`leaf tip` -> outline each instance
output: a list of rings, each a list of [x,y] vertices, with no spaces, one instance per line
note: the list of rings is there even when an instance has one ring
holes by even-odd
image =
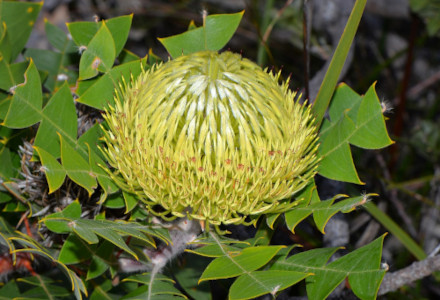
[[[48,194],[52,194],[54,192],[58,190],[59,189],[54,189],[53,187],[49,186],[49,190]]]
[[[346,86],[348,85],[344,82],[340,82],[337,86],[337,88],[341,88]]]

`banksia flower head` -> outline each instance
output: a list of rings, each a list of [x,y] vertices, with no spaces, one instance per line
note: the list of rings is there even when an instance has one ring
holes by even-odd
[[[278,84],[279,76],[263,71],[259,66],[237,54],[226,52],[203,51],[180,57],[165,63],[156,65],[144,72],[128,87],[123,88],[116,96],[115,105],[107,110],[104,117],[108,124],[104,139],[107,147],[103,151],[114,170],[109,173],[122,189],[136,194],[152,213],[166,217],[186,217],[203,221],[215,225],[244,223],[247,216],[286,211],[296,204],[289,199],[293,194],[304,188],[317,171],[317,136],[309,106],[299,104],[295,93],[288,89],[288,83]]]

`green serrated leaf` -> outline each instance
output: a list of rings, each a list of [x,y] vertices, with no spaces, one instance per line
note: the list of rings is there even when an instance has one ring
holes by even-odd
[[[126,43],[129,33],[133,17],[133,13],[129,15],[121,16],[109,19],[105,21],[108,28],[112,35],[113,40],[114,40],[116,56],[119,55],[123,48]]]
[[[82,299],[82,292],[87,296],[87,291],[82,280],[78,276],[78,275],[71,270],[64,264],[57,260],[50,254],[48,250],[43,247],[39,243],[35,241],[30,237],[20,232],[15,232],[20,236],[15,236],[10,238],[10,240],[18,243],[24,248],[16,249],[13,253],[20,253],[20,252],[36,254],[41,256],[54,263],[59,269],[63,271],[69,280],[72,286],[72,290],[77,299]]]
[[[43,149],[36,146],[33,147],[37,152],[43,166],[43,170],[46,176],[47,181],[49,186],[49,194],[59,189],[63,183],[67,174],[65,170],[62,165],[58,162],[56,158],[49,153]]]
[[[94,81],[89,85],[86,80],[79,82],[78,92],[80,97],[76,100],[79,102],[98,109],[103,110],[109,105],[114,105],[114,93],[116,88],[119,88],[119,83],[123,84],[123,78],[128,82],[132,75],[134,79],[141,73],[142,68],[146,69],[147,56],[140,61],[135,61],[120,65],[114,68]],[[82,86],[86,83],[86,87]]]
[[[354,164],[350,148],[348,141],[355,130],[355,125],[351,119],[344,113],[342,118],[337,121],[331,130],[326,131],[328,135],[322,135],[320,139],[321,143],[318,152],[322,159],[319,166],[319,174],[330,179],[358,184],[364,184],[359,178],[356,170]],[[323,125],[323,130],[325,130],[327,121],[325,121]]]
[[[151,292],[149,290],[149,286],[147,285],[142,286],[121,298],[125,300],[130,299],[162,300],[163,299],[165,300],[174,299],[174,296],[177,296],[186,299],[188,298],[180,292],[180,291],[176,289],[172,283],[164,281],[154,280]]]
[[[345,112],[355,124],[356,122],[357,114],[362,101],[362,97],[352,89],[348,85],[344,83],[340,83],[335,91],[333,96],[333,100],[328,110],[331,122],[335,122],[341,118]]]
[[[102,220],[98,220],[80,219],[81,209],[79,204],[76,200],[61,212],[52,214],[46,217],[42,220],[48,228],[48,229],[57,233],[63,233],[74,232],[77,236],[85,241],[89,244],[95,244],[99,242],[98,236],[112,244],[122,249],[137,259],[136,253],[129,248],[122,238],[122,236],[132,236],[154,247],[155,243],[151,236],[154,236],[169,244],[170,238],[163,230],[154,229],[132,222],[122,222]],[[99,265],[103,262],[96,261]]]
[[[69,225],[72,229],[79,237],[87,242],[87,243],[91,244],[95,244],[99,242],[99,239],[95,232],[86,226],[84,226],[83,222],[80,221],[82,220],[74,220],[69,223]]]
[[[36,299],[34,300],[40,299],[44,300],[45,299],[65,298],[71,295],[71,291],[64,287],[52,284],[48,284],[42,280],[40,282],[40,286],[27,290],[21,294],[17,300],[21,298],[22,299]],[[20,278],[16,281],[20,281],[24,278]]]
[[[80,47],[87,46],[95,35],[100,27],[101,27],[101,23],[91,22],[85,22],[84,21],[80,22],[66,23],[67,28],[73,40],[78,47]]]
[[[74,101],[67,83],[65,83],[52,97],[44,108],[43,111],[43,117],[36,136],[34,145],[38,147],[42,148],[56,158],[60,157],[60,144],[57,135],[61,135],[64,141],[74,148],[77,134],[77,125],[78,123]]]
[[[0,288],[0,300],[8,300],[13,299],[21,294],[17,284],[16,280],[12,280],[8,282],[5,285]]]
[[[90,196],[94,191],[97,186],[96,180],[95,176],[91,170],[89,165],[77,151],[73,148],[65,141],[61,135],[59,135],[60,139],[61,147],[61,160],[64,167],[66,171],[68,176],[76,183],[84,188],[88,191]]]
[[[279,217],[282,214],[278,213],[276,214],[270,214],[266,215],[266,222],[267,226],[273,230],[273,227],[276,221]]]
[[[371,243],[352,252],[328,264],[326,264],[337,248],[326,248],[310,250],[299,254],[294,255],[286,259],[282,259],[278,260],[271,266],[271,270],[288,270],[302,272],[309,272],[315,274],[306,279],[308,297],[311,299],[325,299],[348,275],[351,289],[356,295],[362,299],[375,299],[381,282],[385,273],[380,267],[382,247],[384,235]],[[354,287],[350,281],[350,277],[353,278]]]
[[[19,279],[17,279],[21,282],[23,282],[30,285],[38,286],[40,282],[40,280],[42,280],[46,281],[44,282],[49,284],[54,282],[54,280],[53,279],[42,276],[38,277],[34,276],[30,277],[23,277]]]
[[[56,49],[63,53],[66,52],[66,53],[70,53],[77,52],[77,50],[74,46],[73,41],[67,37],[66,33],[63,30],[49,22],[46,18],[44,21],[45,25],[45,30],[49,43]]]
[[[0,89],[10,92],[9,91],[12,87],[16,86],[24,81],[24,75],[30,63],[26,61],[8,65],[6,61],[0,58]]]
[[[75,219],[80,218],[81,214],[81,206],[78,201],[75,201],[70,204],[61,212],[52,214],[51,216],[55,216],[67,218],[71,219]]]
[[[124,207],[125,205],[123,197],[121,193],[116,193],[116,194],[109,196],[108,196],[103,204],[105,205],[103,206],[113,209],[119,209]]]
[[[81,206],[78,201],[74,201],[65,208],[60,212],[54,213],[47,216],[42,220],[48,228],[50,230],[56,233],[67,233],[71,232],[71,228],[69,224],[70,221],[76,219],[80,218],[81,214]]]
[[[197,26],[195,24],[194,20],[191,20],[188,26],[187,30],[189,31],[197,28]]]
[[[174,299],[173,295],[187,299],[187,297],[180,293],[174,286],[175,281],[162,274],[158,273],[154,274],[153,280],[150,273],[141,274],[131,276],[127,278],[123,279],[123,282],[136,282],[142,284],[139,288],[129,293],[121,299],[147,299],[151,300],[162,299]]]
[[[9,193],[2,191],[0,191],[0,204],[9,202],[10,201],[14,199],[12,195]]]
[[[41,120],[42,96],[40,76],[34,63],[31,61],[25,73],[25,79],[24,83],[18,85],[16,88],[2,125],[11,128],[25,128],[33,125]]]
[[[6,116],[7,110],[10,105],[10,103],[12,99],[11,95],[7,94],[7,93],[0,90],[0,120],[4,120],[5,116]],[[4,99],[3,97],[4,95]]]
[[[25,290],[27,291],[22,292],[20,296],[27,299],[40,299],[63,298],[67,297],[72,293],[69,289],[63,286],[58,286],[54,280],[50,278],[38,274],[31,277],[21,277],[16,280],[21,283],[26,283],[24,284],[36,287]]]
[[[310,184],[304,189],[301,192],[295,199],[301,200],[298,206],[291,210],[285,213],[285,221],[288,228],[294,233],[295,227],[311,213],[306,210],[300,208],[306,208],[311,203],[319,203],[320,201],[316,188],[314,181],[313,184]]]
[[[136,253],[131,250],[126,244],[121,237],[121,236],[116,233],[117,231],[113,230],[113,228],[109,228],[112,222],[101,221],[97,220],[77,220],[77,224],[74,228],[75,232],[79,229],[83,230],[83,232],[94,232],[95,234],[108,241],[130,254],[138,260]]]
[[[132,211],[137,205],[139,201],[136,197],[135,195],[128,193],[123,191],[123,197],[125,204],[126,210],[125,212],[126,214]]]
[[[97,145],[98,146],[101,142],[99,139],[101,138],[103,134],[101,128],[99,123],[95,124],[91,127],[84,133],[80,136],[77,142],[77,145],[82,148],[91,148],[88,150],[93,150],[98,155],[102,155],[98,149]]]
[[[223,48],[231,38],[238,27],[238,26],[245,11],[233,14],[220,14],[207,16],[203,26],[187,31],[181,34],[165,38],[160,38],[159,40],[164,46],[172,58],[175,58],[182,55],[187,55],[198,51],[209,50],[217,51]]]
[[[249,299],[253,299],[259,296],[267,294],[271,294],[274,296],[280,291],[288,287],[297,283],[307,277],[311,275],[306,273],[293,271],[271,270],[273,271],[256,271],[242,275],[234,282],[230,288],[229,295],[229,299],[234,300]]]
[[[148,285],[151,280],[151,274],[149,273],[144,273],[142,274],[138,274],[132,275],[122,280],[124,282],[134,282],[146,285]],[[174,280],[160,273],[158,273],[154,275],[154,280],[161,281],[165,281],[174,284],[175,282]]]
[[[113,287],[112,281],[109,279],[104,280],[100,279],[102,280],[94,280],[93,283],[93,291],[91,295],[90,296],[89,300],[104,300],[102,299],[111,300],[116,300],[120,297],[109,293],[109,292]]]
[[[331,179],[359,184],[363,184],[360,180],[354,165],[350,148],[350,143],[359,147],[370,149],[378,149],[393,144],[387,132],[381,106],[373,85],[370,88],[365,96],[361,97],[353,91],[345,84],[341,84],[336,91],[329,109],[330,119],[324,121],[320,134],[320,138],[321,144],[319,148],[319,154],[322,158],[319,168],[319,173],[324,176]]]
[[[104,22],[105,22],[111,34],[114,41],[115,47],[115,54],[118,55],[122,50],[125,44],[128,37],[129,32],[131,25],[133,14],[129,15],[121,16],[98,22],[81,22],[67,23],[67,27],[75,43],[80,47],[89,45],[94,36],[101,27]]]
[[[267,246],[269,245],[274,232],[274,230],[269,227],[265,222],[261,222],[258,226],[255,234],[254,237],[249,239],[245,240],[247,242],[252,246]],[[237,246],[242,248],[243,245],[237,244]]]
[[[64,31],[45,20],[45,29],[47,37],[52,46],[59,51],[55,55],[60,58],[56,65],[55,60],[51,61],[47,64],[53,67],[49,68],[45,66],[39,67],[39,69],[48,70],[49,74],[48,78],[43,85],[51,91],[54,91],[67,80],[70,84],[74,84],[78,75],[77,72],[73,72],[72,70],[68,69],[69,65],[75,64],[79,57],[78,49],[75,45],[71,38],[69,38]]]
[[[121,221],[116,222],[119,223],[123,226],[118,226],[118,227],[114,229],[114,231],[122,235],[126,236],[130,236],[136,238],[141,241],[154,247],[156,246],[154,240],[149,236],[140,231],[138,227],[133,225],[127,222]]]
[[[0,20],[6,24],[6,26],[11,45],[11,52],[10,61],[14,61],[25,46],[43,4],[42,2],[37,3],[8,1],[2,1],[3,6],[1,12]]]
[[[72,53],[62,52],[57,52],[49,50],[28,48],[24,53],[24,56],[28,58],[32,58],[40,72],[44,71],[47,72],[47,77],[44,81],[44,86],[51,91],[55,90],[59,87],[67,80],[72,83],[77,76],[77,75],[72,76],[72,71],[68,69],[69,65],[73,64],[73,59],[74,55]]]
[[[134,220],[144,221],[148,219],[149,215],[149,214],[145,209],[140,206],[136,206],[132,211],[130,215],[130,221],[136,221]]]
[[[377,194],[368,194],[357,197],[354,197],[338,201],[335,205],[335,200],[348,196],[342,195],[336,195],[331,199],[320,202],[319,198],[309,205],[305,204],[301,205],[290,211],[285,213],[286,224],[289,229],[293,231],[297,224],[304,219],[312,214],[317,228],[325,235],[324,229],[327,223],[332,216],[339,212],[347,213],[364,204],[370,196],[374,196]],[[318,197],[318,196],[315,190],[316,196],[313,197]]]
[[[357,129],[354,135],[350,138],[349,142],[356,146],[367,149],[380,149],[390,145],[393,143],[388,134],[380,102],[375,90],[375,84],[373,84],[364,96],[359,108],[356,121],[356,127]]]
[[[79,79],[82,80],[91,78],[96,76],[100,72],[108,72],[113,65],[116,56],[115,49],[115,45],[112,36],[104,21],[102,26],[94,36],[88,45],[86,50],[82,54],[79,67]]]
[[[118,60],[121,65],[127,63],[135,61],[139,61],[141,58],[137,55],[126,49],[123,49],[119,55],[118,58]]]
[[[94,245],[85,245],[81,239],[74,234],[70,234],[64,242],[60,251],[58,258],[59,261],[65,264],[75,264],[80,262],[91,258],[92,253],[95,249]]]
[[[9,148],[5,146],[1,147],[0,145],[0,160],[3,164],[0,164],[0,177],[4,180],[9,180],[13,177],[18,175],[18,166],[17,166],[12,162],[14,162],[13,158],[14,152],[9,149]]]
[[[318,229],[325,235],[324,229],[326,225],[330,218],[338,212],[343,212],[345,213],[353,210],[357,207],[361,205],[366,203],[366,199],[369,195],[361,196],[342,200],[337,203],[332,205],[335,200],[342,197],[347,197],[344,195],[335,195],[332,199],[321,202],[310,206],[313,211],[313,218]]]
[[[187,249],[186,252],[193,253],[201,256],[208,257],[221,257],[225,255],[225,253],[227,253],[231,255],[238,254],[240,253],[242,249],[240,248],[224,244],[219,245],[215,244],[210,244],[212,245],[207,245],[199,248],[191,249]]]
[[[198,279],[200,278],[201,274],[206,267],[210,261],[210,259],[200,257],[196,257],[190,254],[184,256],[185,265],[172,264],[172,273],[174,277],[179,284],[184,290],[184,291],[194,299],[199,299],[208,300],[212,299],[213,295],[212,295],[209,282],[198,283]]]
[[[31,58],[39,70],[43,70],[48,72],[50,74],[57,74],[59,67],[61,63],[62,55],[61,53],[43,49],[27,48],[24,54],[26,58]]]
[[[30,208],[22,203],[17,201],[18,202],[9,202],[3,207],[2,211],[5,212],[23,212],[28,210]]]
[[[195,240],[190,244],[202,245],[223,244],[242,244],[246,246],[250,246],[251,244],[247,241],[242,241],[230,238],[223,236],[214,236],[211,234],[206,232],[199,235],[196,240]]]
[[[223,257],[215,258],[207,267],[198,282],[202,282],[208,280],[229,278],[238,276],[258,269],[270,261],[284,246],[262,246],[258,247],[252,247],[246,248],[240,253],[234,253],[230,254],[225,252]]]
[[[24,206],[25,209],[26,207],[22,204],[25,203],[29,204],[25,198],[22,195],[15,181],[3,181],[0,186],[3,191],[6,191],[12,195],[17,199],[20,201],[14,201],[13,203],[9,203],[4,207],[4,211],[14,211],[15,208],[19,209],[20,212]]]
[[[111,267],[111,263],[110,262],[114,261],[113,255],[115,248],[113,244],[109,242],[105,241],[99,246],[97,251],[93,255],[90,266],[87,273],[86,280],[90,280],[91,279],[96,278],[101,275]]]
[[[6,61],[4,62],[9,63],[11,62],[11,58],[12,50],[11,43],[7,30],[6,23],[2,22],[0,22],[0,61]]]

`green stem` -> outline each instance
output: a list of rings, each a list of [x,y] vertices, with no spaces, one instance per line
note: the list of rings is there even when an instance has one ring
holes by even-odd
[[[352,43],[362,16],[367,0],[357,0],[354,6],[346,25],[343,33],[333,56],[313,106],[311,111],[314,113],[316,125],[319,128],[323,120],[324,116],[333,94],[340,74]]]
[[[380,223],[392,234],[406,247],[408,251],[414,255],[418,260],[424,260],[427,256],[423,249],[397,224],[386,214],[382,211],[372,202],[368,202],[365,206],[366,210]]]

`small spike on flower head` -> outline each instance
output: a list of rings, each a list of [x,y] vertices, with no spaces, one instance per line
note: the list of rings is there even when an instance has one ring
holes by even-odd
[[[279,84],[279,75],[268,73],[249,60],[230,52],[203,51],[185,56],[154,66],[140,75],[132,84],[117,94],[114,105],[103,115],[108,124],[104,140],[107,147],[103,150],[114,171],[109,173],[122,189],[136,194],[152,213],[164,216],[183,217],[200,220],[214,225],[243,223],[247,216],[283,212],[296,205],[288,199],[295,193],[304,188],[315,174],[317,166],[317,135],[309,106],[299,104],[295,93],[288,89],[288,83]],[[156,211],[159,205],[162,212]]]

